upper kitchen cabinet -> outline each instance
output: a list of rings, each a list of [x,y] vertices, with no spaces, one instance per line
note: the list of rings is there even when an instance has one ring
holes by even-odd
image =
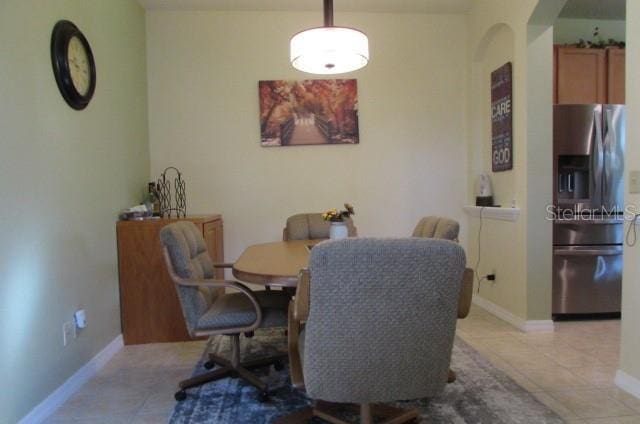
[[[559,104],[624,103],[625,79],[624,73],[625,50],[616,48],[599,49],[595,48],[580,48],[565,46],[554,46],[554,103]]]
[[[607,50],[607,103],[616,104],[625,104],[625,50],[618,48],[611,48]]]
[[[557,93],[556,104],[575,104],[606,103],[606,52],[602,49],[591,49],[568,47],[556,47],[556,80]]]

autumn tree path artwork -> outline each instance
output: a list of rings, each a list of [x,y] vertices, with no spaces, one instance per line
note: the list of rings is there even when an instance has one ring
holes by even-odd
[[[261,146],[278,146],[328,144],[359,144],[357,85],[356,79],[334,79],[336,80],[270,81],[259,81]]]

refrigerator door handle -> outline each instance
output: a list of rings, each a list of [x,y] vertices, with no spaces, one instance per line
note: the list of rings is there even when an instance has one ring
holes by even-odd
[[[611,133],[614,131],[610,111],[609,109],[603,108],[603,140],[603,145],[604,157],[608,159],[610,156],[610,137],[616,135]],[[603,204],[609,207],[607,203],[609,198],[609,194],[608,190],[611,179],[610,178],[610,170],[606,160],[603,163]]]
[[[614,211],[621,212],[624,208],[624,166],[625,144],[625,124],[626,118],[625,107],[620,105],[602,105],[603,125],[605,128],[603,132],[604,138],[603,144],[604,150],[603,181],[603,195],[602,204],[609,211]]]
[[[599,210],[602,206],[602,176],[604,157],[603,147],[602,118],[602,114],[601,109],[597,108],[594,111],[594,126],[592,130],[592,161],[591,166],[593,187],[593,191],[591,194],[592,201],[591,206]]]

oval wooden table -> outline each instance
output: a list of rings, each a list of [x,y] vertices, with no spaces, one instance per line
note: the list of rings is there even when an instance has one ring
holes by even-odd
[[[310,247],[324,240],[293,240],[251,245],[243,252],[233,265],[232,274],[238,280],[249,283],[268,286],[296,287],[300,270],[308,266]]]

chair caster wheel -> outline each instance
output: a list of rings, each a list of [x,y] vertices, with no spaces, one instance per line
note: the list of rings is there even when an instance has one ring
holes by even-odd
[[[205,369],[210,370],[214,368],[215,367],[215,363],[212,361],[208,361],[204,363],[204,367]]]
[[[181,390],[177,392],[174,395],[175,400],[179,402],[182,401],[184,401],[186,399],[187,395],[185,390]]]
[[[267,391],[263,391],[258,394],[258,400],[260,403],[264,403],[268,401],[269,401],[269,395]]]
[[[280,371],[284,369],[284,365],[282,361],[279,360],[273,363],[274,368],[276,371]]]

